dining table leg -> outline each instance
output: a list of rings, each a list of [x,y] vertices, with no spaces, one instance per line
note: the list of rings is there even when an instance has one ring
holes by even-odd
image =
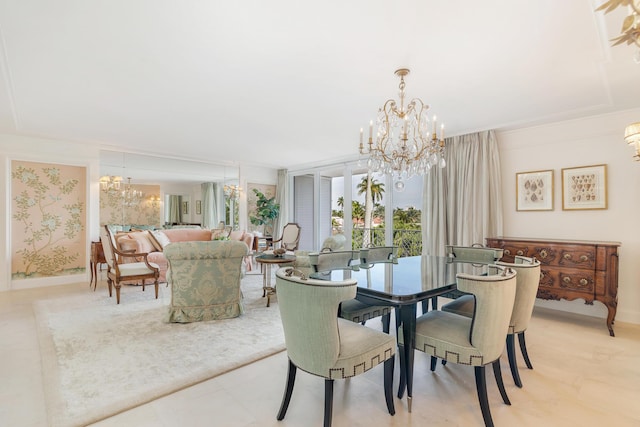
[[[400,318],[402,327],[403,349],[400,350],[400,367],[404,376],[404,381],[406,385],[407,395],[407,403],[408,411],[411,412],[412,402],[412,384],[413,374],[414,352],[415,339],[416,319],[416,304],[409,304],[399,306]],[[402,395],[402,388],[398,392],[399,399]],[[402,373],[401,375],[401,388],[402,386]]]

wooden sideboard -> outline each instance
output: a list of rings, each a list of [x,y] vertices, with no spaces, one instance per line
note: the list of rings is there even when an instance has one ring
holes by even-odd
[[[566,300],[585,299],[585,304],[592,305],[594,301],[601,301],[608,309],[607,324],[610,335],[614,336],[613,326],[617,308],[618,274],[618,242],[540,239],[499,237],[486,239],[487,246],[504,249],[502,261],[513,262],[515,255],[534,257],[541,262],[541,275],[537,297],[546,300]]]

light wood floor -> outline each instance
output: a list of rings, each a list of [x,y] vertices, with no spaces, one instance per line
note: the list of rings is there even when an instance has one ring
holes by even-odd
[[[517,426],[640,426],[640,326],[618,322],[615,326],[616,338],[611,338],[602,319],[536,308],[527,336],[529,352],[535,370],[528,370],[520,357],[519,364],[524,388],[518,389],[513,384],[506,358],[502,358],[502,369],[512,406],[502,404],[492,375],[488,376],[490,406],[496,426],[510,427]],[[291,404],[284,422],[276,421],[286,375],[287,358],[284,352],[102,421],[95,426],[195,426],[245,427],[250,426],[305,426],[322,425],[323,380],[299,371]],[[449,364],[430,373],[425,354],[416,351],[413,412],[408,413],[405,399],[395,399],[396,416],[389,416],[384,402],[381,367],[347,381],[336,381],[334,400],[334,426],[483,426],[477,399],[472,368]],[[0,292],[0,426],[47,426],[43,392],[40,356],[32,307],[33,300],[89,292],[87,283],[41,289]],[[378,329],[381,323],[375,318],[367,325]],[[100,282],[97,292],[107,293],[105,282]],[[98,377],[86,381],[100,381]]]

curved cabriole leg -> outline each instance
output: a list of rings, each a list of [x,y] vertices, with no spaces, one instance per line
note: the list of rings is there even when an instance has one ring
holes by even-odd
[[[394,415],[395,411],[393,399],[393,374],[395,361],[395,357],[391,357],[384,362],[384,390],[387,407],[390,415]]]
[[[330,379],[325,379],[325,392],[324,415],[324,427],[331,427],[332,421],[332,410],[333,390],[333,386],[334,380]]]
[[[494,374],[498,388],[505,404],[511,405],[510,401],[506,392],[503,381],[499,359],[492,363],[493,367]]]
[[[284,419],[291,398],[295,380],[297,368],[290,360],[289,363],[287,381],[283,398],[280,409],[277,416],[278,421]]]
[[[532,365],[529,358],[526,346],[525,335],[525,331],[518,333],[518,339],[520,348],[525,361],[526,365],[529,369],[533,369]]]
[[[476,384],[477,392],[480,405],[484,421],[486,427],[492,427],[494,426],[491,415],[488,401],[487,394],[485,372],[485,366],[474,366]]]
[[[522,383],[519,375],[516,358],[515,345],[515,339],[514,334],[508,334],[506,340],[506,344],[509,363],[510,369],[516,386],[522,389]]]

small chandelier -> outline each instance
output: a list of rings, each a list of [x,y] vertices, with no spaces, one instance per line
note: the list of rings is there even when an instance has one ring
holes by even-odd
[[[129,207],[138,205],[143,197],[142,191],[134,189],[131,184],[131,179],[129,176],[127,179],[128,181],[122,193],[123,204]]]
[[[611,40],[614,46],[624,43],[628,45],[633,44],[640,48],[640,0],[609,0],[596,9],[598,11],[605,10],[605,14],[610,12],[621,6],[627,6],[629,13],[622,22],[621,35]],[[634,55],[634,60],[636,63],[640,63],[640,49]]]
[[[395,185],[396,189],[403,188],[402,179],[408,179],[415,175],[423,175],[429,172],[432,167],[438,165],[441,169],[447,165],[444,156],[444,125],[441,125],[440,135],[438,137],[435,114],[430,121],[426,113],[429,107],[416,97],[405,105],[405,86],[404,77],[410,73],[409,69],[403,68],[395,71],[396,75],[400,77],[399,91],[399,103],[392,99],[387,100],[379,110],[376,122],[376,139],[373,141],[373,121],[369,125],[369,134],[368,145],[366,149],[363,143],[363,129],[360,129],[359,151],[361,155],[368,156],[367,165],[370,172],[395,175],[397,181]]]
[[[101,189],[105,192],[109,192],[116,191],[120,190],[120,184],[123,178],[119,176],[109,176],[105,175],[100,178]]]
[[[640,161],[640,122],[636,122],[629,125],[625,128],[625,140],[629,145],[634,147],[635,151],[633,158],[636,161]]]

